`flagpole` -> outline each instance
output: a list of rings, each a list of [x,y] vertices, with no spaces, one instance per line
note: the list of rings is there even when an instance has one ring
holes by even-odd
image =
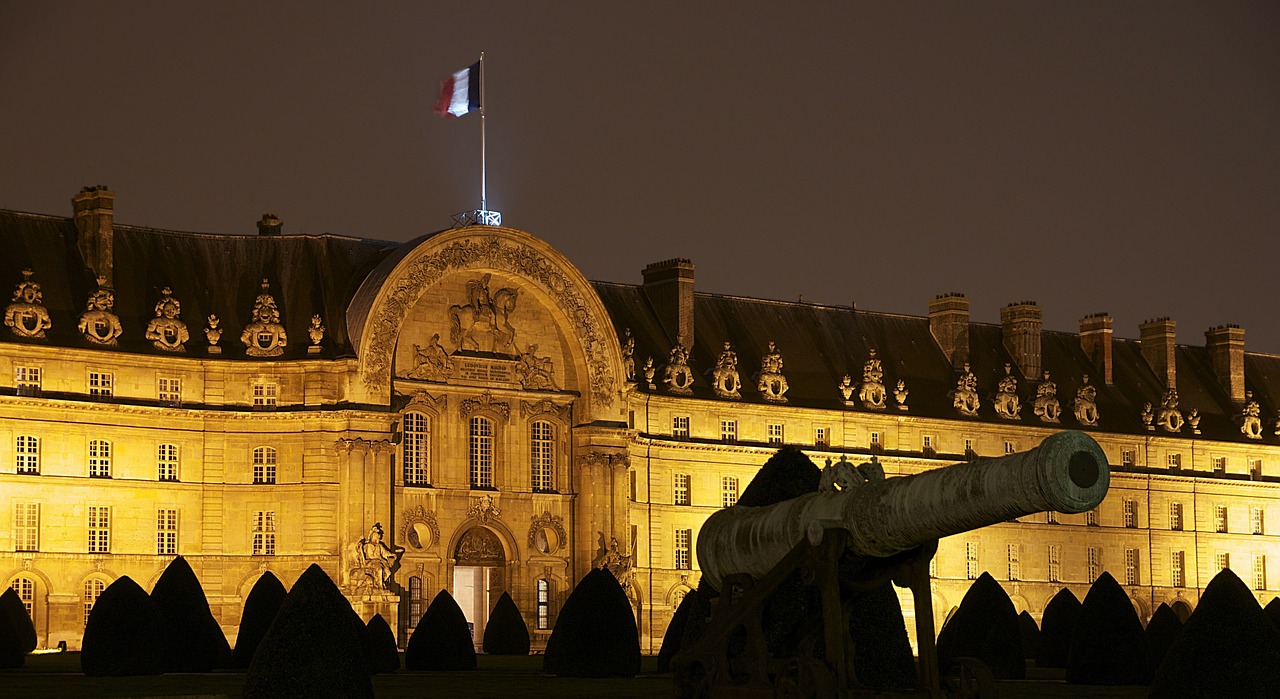
[[[482,195],[481,210],[487,212],[486,169],[486,158],[485,113],[484,82],[484,51],[480,53],[479,68],[480,94],[480,113],[482,136]]]

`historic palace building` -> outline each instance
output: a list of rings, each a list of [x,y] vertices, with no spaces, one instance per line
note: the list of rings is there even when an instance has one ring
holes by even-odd
[[[175,554],[188,558],[232,641],[247,592],[265,570],[290,585],[310,562],[322,564],[365,618],[380,611],[403,639],[439,589],[450,589],[480,633],[497,595],[510,591],[539,645],[545,642],[562,602],[587,569],[606,565],[620,578],[634,604],[645,650],[655,651],[676,605],[697,582],[696,535],[708,514],[733,503],[759,467],[783,444],[801,447],[814,461],[879,459],[891,476],[1030,448],[1058,429],[1084,429],[1098,440],[1112,463],[1111,492],[1097,510],[1077,515],[1041,514],[943,540],[933,565],[937,623],[985,570],[1035,617],[1064,585],[1082,595],[1103,570],[1120,580],[1145,620],[1162,601],[1187,615],[1216,571],[1229,566],[1266,602],[1280,590],[1280,357],[1245,352],[1241,327],[1214,327],[1193,344],[1177,344],[1174,320],[1142,323],[1137,340],[1116,338],[1106,313],[1084,317],[1078,333],[1044,331],[1038,305],[1023,301],[1002,308],[999,326],[972,322],[964,295],[942,294],[919,317],[695,292],[695,265],[679,259],[648,265],[640,285],[589,281],[562,254],[529,233],[497,226],[461,226],[400,243],[325,235],[287,235],[271,214],[249,235],[196,234],[117,224],[111,190],[95,186],[74,196],[72,217],[0,211],[0,287],[9,291],[0,338],[0,582],[15,588],[32,612],[42,646],[78,645],[88,611],[106,585],[126,574],[148,589]]]

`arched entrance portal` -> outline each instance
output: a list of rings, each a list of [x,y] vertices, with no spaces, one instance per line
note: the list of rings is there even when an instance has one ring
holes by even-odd
[[[473,643],[479,647],[483,638],[484,628],[493,605],[505,589],[505,556],[503,546],[495,533],[484,526],[475,526],[467,531],[460,539],[454,552],[453,595],[464,614],[471,628]]]

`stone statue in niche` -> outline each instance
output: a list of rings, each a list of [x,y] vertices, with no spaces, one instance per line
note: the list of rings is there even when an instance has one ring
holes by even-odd
[[[872,347],[869,351],[869,357],[864,364],[862,382],[859,388],[859,398],[865,408],[873,410],[883,410],[886,406],[886,390],[882,381],[883,377],[882,361],[876,355],[877,350]]]
[[[1247,437],[1251,439],[1258,440],[1262,438],[1263,427],[1260,415],[1261,414],[1260,405],[1253,398],[1253,392],[1249,390],[1246,394],[1246,403],[1242,411],[1241,424],[1241,432]]]
[[[770,341],[766,352],[761,359],[761,368],[759,373],[757,386],[758,390],[767,401],[779,403],[787,402],[785,395],[789,387],[786,379],[783,374],[784,362],[775,342]]]
[[[650,355],[647,359],[643,369],[643,373],[649,390],[656,390],[656,386],[653,381],[656,371],[652,357]]]
[[[208,350],[209,354],[221,354],[221,348],[217,345],[220,341],[223,331],[220,327],[220,319],[214,314],[210,314],[207,319],[207,325],[204,332],[209,345]]]
[[[515,308],[519,291],[515,288],[501,288],[491,294],[489,288],[491,274],[485,274],[482,278],[469,281],[466,286],[468,301],[466,305],[451,305],[448,310],[450,325],[450,338],[456,349],[511,354],[517,350],[514,343],[516,331],[508,319]]]
[[[413,345],[414,355],[414,368],[405,375],[409,378],[433,381],[444,381],[452,375],[453,365],[451,359],[440,343],[440,333],[435,333],[425,347],[415,344]]]
[[[308,335],[312,343],[308,348],[308,354],[317,354],[321,352],[321,343],[323,340],[327,329],[323,324],[320,314],[313,314],[308,329]]]
[[[1004,364],[1005,376],[1000,379],[994,399],[993,406],[997,414],[1001,417],[1008,420],[1021,420],[1020,413],[1021,408],[1020,399],[1017,393],[1017,379],[1011,375],[1011,363]]]
[[[284,327],[280,322],[280,314],[274,298],[269,292],[269,281],[264,278],[261,284],[261,292],[256,298],[253,310],[253,321],[244,328],[240,340],[245,346],[247,355],[255,357],[274,357],[282,354],[287,343],[287,335]]]
[[[694,375],[688,364],[689,351],[681,345],[677,344],[670,350],[668,362],[664,368],[663,382],[671,393],[682,395],[688,395],[692,393],[691,387],[694,382]]]
[[[1165,391],[1162,400],[1162,404],[1156,420],[1162,429],[1171,433],[1176,433],[1180,431],[1184,423],[1184,417],[1178,409],[1179,398],[1176,388],[1171,387]]]
[[[46,337],[45,331],[53,326],[46,308],[42,304],[43,296],[40,284],[32,281],[33,271],[25,268],[22,272],[24,279],[16,286],[11,303],[6,308],[4,320],[6,326],[18,337],[37,339]]]
[[[539,346],[535,343],[529,345],[526,352],[520,354],[518,363],[514,370],[522,387],[526,390],[539,390],[554,391],[559,390],[554,379],[554,368],[552,360],[548,357],[537,357],[536,352]]]
[[[980,400],[977,390],[977,383],[976,376],[972,373],[969,362],[963,364],[963,373],[957,381],[957,387],[953,392],[953,406],[962,416],[977,417],[980,404]]]
[[[625,379],[628,382],[634,382],[636,378],[636,370],[634,361],[635,341],[631,334],[630,328],[625,329],[625,338],[621,346]]]
[[[844,405],[851,407],[855,404],[851,400],[855,387],[849,374],[845,374],[842,379],[837,388],[841,393]]]
[[[910,391],[905,387],[905,381],[900,378],[897,382],[894,394],[898,409],[902,411],[908,411],[907,399]]]
[[[1186,419],[1187,424],[1191,427],[1193,434],[1199,435],[1201,432],[1199,428],[1199,424],[1201,420],[1201,416],[1199,415],[1198,408],[1193,407],[1190,411]]]
[[[726,341],[723,345],[723,349],[712,372],[713,380],[713,390],[716,395],[723,398],[741,399],[738,366],[738,355],[732,350],[731,343]]]
[[[180,302],[172,297],[172,291],[168,286],[162,289],[162,297],[157,303],[154,308],[155,317],[149,321],[147,328],[144,334],[145,339],[150,340],[157,349],[173,352],[185,352],[184,344],[189,338],[189,334],[186,324],[179,319],[181,308]]]
[[[117,346],[119,337],[123,332],[118,316],[113,313],[114,303],[114,292],[106,286],[106,277],[98,277],[99,288],[89,296],[86,306],[86,311],[80,316],[78,329],[90,343],[106,346]]]
[[[380,523],[375,523],[368,534],[357,543],[357,568],[352,571],[352,580],[357,589],[366,589],[374,591],[388,591],[387,584],[405,551],[404,547],[388,545],[384,540],[384,531]]]
[[[1077,391],[1077,395],[1072,404],[1073,413],[1080,424],[1086,426],[1096,426],[1099,416],[1096,398],[1097,393],[1096,388],[1089,383],[1089,375],[1084,375],[1082,384]]]
[[[1061,409],[1056,392],[1056,383],[1051,380],[1049,372],[1045,371],[1043,375],[1043,380],[1037,387],[1037,393],[1033,405],[1033,412],[1041,421],[1049,423],[1059,423],[1059,417]]]
[[[1155,417],[1155,414],[1152,409],[1152,405],[1149,401],[1144,403],[1144,407],[1140,413],[1140,417],[1148,431],[1154,431],[1155,427],[1152,423]]]

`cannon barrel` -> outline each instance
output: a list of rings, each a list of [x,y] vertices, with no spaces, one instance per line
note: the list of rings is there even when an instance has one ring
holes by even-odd
[[[746,573],[760,579],[807,535],[816,546],[826,529],[839,528],[849,531],[848,551],[866,557],[884,557],[916,547],[926,542],[1046,510],[1075,514],[1094,508],[1103,500],[1109,485],[1109,463],[1096,441],[1080,431],[1055,433],[1029,451],[956,464],[908,476],[890,478],[841,491],[814,492],[768,506],[755,507],[737,506],[715,512],[703,525],[697,539],[697,554],[705,581],[718,590],[725,574]]]

